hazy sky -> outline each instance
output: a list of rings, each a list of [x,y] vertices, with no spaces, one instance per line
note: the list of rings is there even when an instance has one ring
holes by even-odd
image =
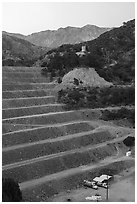
[[[87,24],[93,24],[102,27],[117,27],[122,25],[122,23],[135,18],[135,7],[134,3],[128,2],[101,2],[103,3],[97,2],[56,2],[50,2],[52,3],[44,2],[30,2],[32,3],[22,2],[19,3],[15,2],[6,2],[2,4],[2,30],[9,32],[19,33],[24,34],[30,34],[36,32],[47,30],[55,30],[61,27],[74,26],[81,27]]]

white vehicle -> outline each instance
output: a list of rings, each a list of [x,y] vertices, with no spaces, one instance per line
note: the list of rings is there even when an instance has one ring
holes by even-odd
[[[84,180],[84,186],[92,188],[96,190],[98,189],[98,187],[95,182],[87,181],[89,180]]]

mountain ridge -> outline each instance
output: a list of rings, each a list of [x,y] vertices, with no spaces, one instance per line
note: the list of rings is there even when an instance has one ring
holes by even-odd
[[[35,45],[45,47],[56,48],[63,44],[73,44],[78,43],[89,40],[92,40],[96,38],[101,34],[109,30],[111,30],[111,28],[99,27],[95,25],[92,25],[88,24],[82,27],[76,27],[68,26],[64,28],[59,28],[56,30],[47,30],[33,33],[28,35],[24,35],[17,33],[9,33],[5,31],[8,35],[17,37],[28,41]]]

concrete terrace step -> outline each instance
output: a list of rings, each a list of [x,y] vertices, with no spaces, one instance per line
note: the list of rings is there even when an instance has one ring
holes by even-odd
[[[107,173],[106,169],[110,171],[111,172],[115,171],[114,175],[115,174],[117,174],[126,169],[132,166],[134,166],[135,162],[134,159],[131,159],[126,157],[122,157],[118,159],[117,158],[109,157],[105,162],[101,161],[99,163],[95,164],[88,164],[90,165],[75,168],[66,170],[53,174],[50,176],[45,176],[37,179],[33,179],[29,181],[23,182],[19,185],[23,193],[24,198],[28,199],[30,199],[26,201],[34,202],[33,201],[37,202],[47,200],[45,199],[61,192],[67,191],[67,190],[76,188],[77,186],[82,187],[83,183],[83,180],[86,179],[92,180],[95,176],[102,174],[106,174]]]
[[[30,90],[45,89],[50,89],[48,88],[52,89],[56,86],[55,85],[54,83],[21,83],[19,84],[3,84],[2,89],[2,91],[19,90],[28,90],[26,89]]]
[[[3,99],[2,102],[2,108],[4,109],[11,108],[24,107],[38,105],[42,105],[50,103],[51,105],[51,103],[55,103],[55,97],[53,96],[45,96],[43,97],[35,97],[19,98]]]
[[[3,119],[17,117],[31,115],[40,114],[59,111],[63,111],[63,106],[65,105],[61,104],[57,104],[57,103],[55,104],[51,104],[41,105],[37,105],[25,107],[11,108],[3,109],[2,112],[2,117]]]
[[[3,166],[3,173],[6,177],[6,175],[10,175],[10,177],[14,178],[15,174],[19,182],[23,182],[29,180],[38,178],[61,171],[72,168],[75,168],[79,166],[86,165],[97,162],[102,159],[107,158],[105,157],[117,155],[117,150],[115,146],[117,143],[121,143],[122,146],[122,142],[125,137],[121,138],[111,140],[106,143],[106,141],[95,145],[89,145],[85,147],[78,148],[63,152],[46,156],[39,157],[32,159],[10,164]],[[28,169],[32,169],[33,173],[30,171],[28,171]],[[22,172],[27,172],[24,174],[20,173]],[[39,174],[36,173],[39,171]],[[102,152],[102,154],[99,153]],[[17,177],[18,174],[18,179]]]
[[[46,125],[50,124],[63,123],[72,121],[87,120],[91,120],[99,118],[100,114],[101,115],[100,111],[92,109],[84,109],[82,110],[78,110],[59,112],[53,113],[55,112],[50,113],[40,114],[27,116],[11,118],[9,119],[4,119],[2,120],[4,123],[19,124],[23,124],[38,125]]]
[[[49,89],[39,89],[35,90],[21,90],[7,91],[3,91],[2,93],[2,97],[3,99],[18,98],[34,97],[39,97],[53,95],[54,91],[55,90]]]
[[[70,135],[63,136],[52,139],[48,139],[36,142],[24,144],[17,145],[9,147],[3,148],[3,152],[2,156],[3,160],[3,165],[8,164],[10,164],[14,162],[23,161],[27,159],[30,159],[42,156],[47,155],[53,154],[66,151],[69,150],[86,146],[92,144],[96,144],[100,142],[102,142],[113,139],[114,137],[107,131],[90,131],[86,132],[83,132]]]
[[[46,126],[36,127],[35,125],[32,129],[31,127],[28,129],[18,130],[16,131],[3,134],[3,138],[2,143],[3,141],[3,147],[7,147],[9,146],[21,144],[26,143],[36,142],[41,140],[50,139],[67,135],[72,134],[79,133],[83,131],[89,131],[94,129],[94,125],[89,124],[89,121],[72,121],[69,123],[64,123]]]

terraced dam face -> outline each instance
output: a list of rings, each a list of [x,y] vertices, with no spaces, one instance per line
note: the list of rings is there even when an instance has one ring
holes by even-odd
[[[82,185],[84,179],[91,179],[95,176],[99,176],[100,172],[106,174],[109,170],[112,174],[115,174],[134,165],[134,158],[124,156],[128,148],[123,144],[123,140],[129,135],[134,133],[129,129],[116,126],[111,126],[108,122],[103,123],[98,119],[101,114],[100,110],[89,109],[66,111],[64,109],[64,104],[58,104],[56,100],[54,88],[56,84],[50,82],[49,78],[42,76],[40,68],[30,67],[3,67],[3,73],[2,71],[3,81],[2,94],[3,98],[2,105],[3,109],[2,110],[3,123],[2,130],[3,134],[2,141],[2,151],[3,177],[9,177],[18,181],[25,201],[44,201],[56,194],[67,190],[76,188]]]

